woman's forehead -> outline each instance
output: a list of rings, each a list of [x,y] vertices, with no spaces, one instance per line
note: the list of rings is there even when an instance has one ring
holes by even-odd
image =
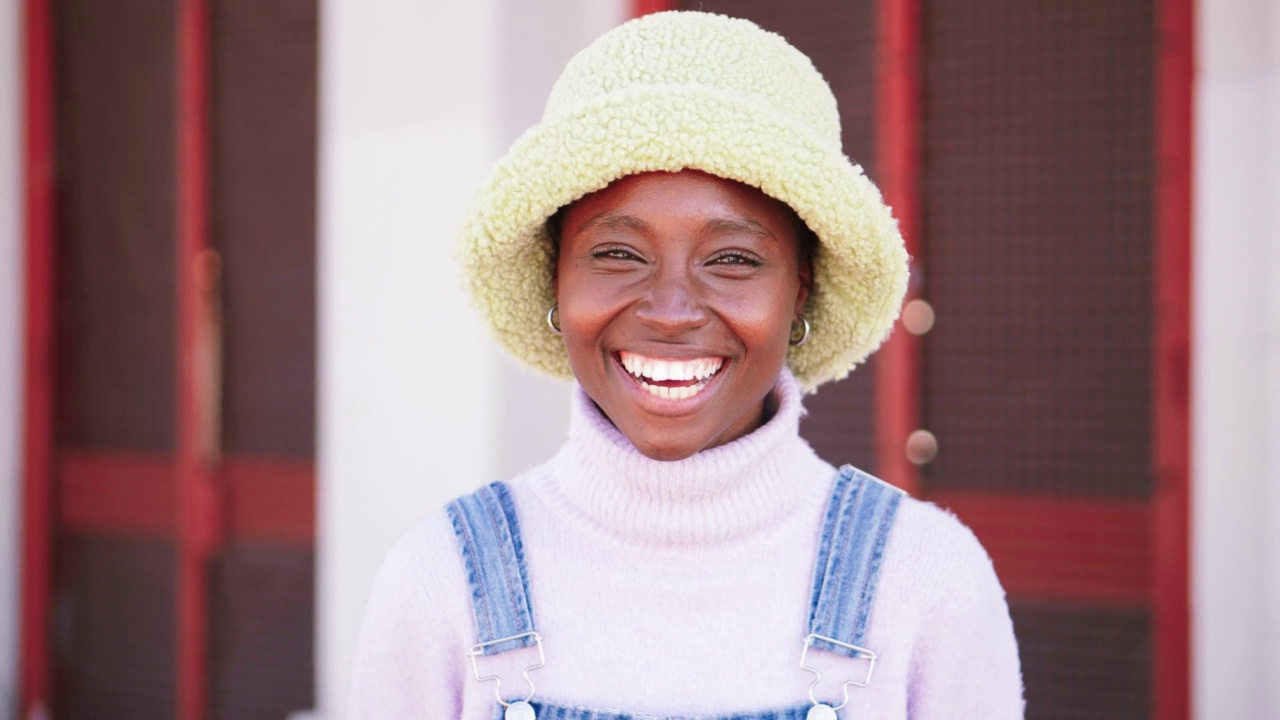
[[[575,232],[592,225],[633,226],[646,222],[630,212],[640,212],[652,218],[681,215],[697,215],[722,229],[774,234],[769,226],[782,223],[789,227],[798,219],[790,207],[750,185],[697,170],[686,169],[676,172],[649,172],[630,175],[614,181],[604,188],[587,195],[562,209],[559,214],[568,224],[561,229]]]

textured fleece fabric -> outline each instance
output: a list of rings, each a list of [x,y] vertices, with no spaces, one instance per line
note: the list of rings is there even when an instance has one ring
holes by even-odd
[[[843,154],[835,96],[809,59],[780,37],[744,20],[697,12],[670,12],[644,16],[613,29],[573,58],[553,88],[542,122],[522,135],[480,188],[460,231],[459,258],[471,296],[500,343],[515,356],[538,370],[566,379],[572,377],[562,341],[547,330],[545,318],[553,302],[551,243],[545,221],[560,208],[629,174],[691,168],[750,185],[791,206],[819,239],[814,258],[814,287],[804,310],[813,327],[809,341],[789,352],[788,364],[807,391],[846,374],[882,343],[897,316],[906,287],[908,259],[898,227],[876,186]]]
[[[781,406],[770,422],[749,436],[678,462],[656,462],[641,455],[576,387],[569,440],[554,458],[509,482],[522,531],[537,629],[543,636],[547,665],[531,673],[540,700],[557,704],[662,716],[694,716],[804,705],[811,676],[798,667],[809,604],[813,566],[825,502],[837,470],[819,458],[799,436],[800,390],[785,372],[775,392]],[[1005,597],[986,552],[958,520],[932,504],[905,498],[888,541],[865,644],[880,655],[870,687],[852,688],[845,718],[1002,720],[1022,717],[1023,707],[1018,655]],[[476,638],[468,586],[450,522],[442,511],[419,524],[391,550],[372,589],[355,660],[348,717],[354,720],[417,718],[491,720],[493,711],[492,685],[475,681],[465,653]],[[831,678],[857,673],[847,662],[824,658]],[[819,686],[819,697],[839,697],[838,681]],[[506,653],[506,663],[522,666],[520,653]],[[518,669],[506,680],[512,689],[520,687]]]

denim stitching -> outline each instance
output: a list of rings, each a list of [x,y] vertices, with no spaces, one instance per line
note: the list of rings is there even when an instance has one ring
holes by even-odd
[[[508,529],[511,539],[511,549],[514,555],[522,592],[526,617],[525,627],[531,632],[533,628],[533,608],[532,595],[529,588],[529,576],[523,549],[523,543],[516,512],[507,487],[503,482],[494,483],[494,489],[500,506],[506,518]]]
[[[472,610],[476,617],[478,641],[482,643],[532,630],[532,612],[518,529],[510,502],[502,503],[506,488],[498,482],[451,502],[447,509],[462,551],[472,594]],[[507,645],[486,647],[483,654],[490,655],[532,645],[532,640],[526,639]],[[498,601],[503,596],[509,603]]]
[[[521,616],[520,598],[516,595],[523,586],[514,581],[513,574],[518,571],[518,567],[514,567],[514,558],[510,557],[511,538],[505,520],[492,495],[493,485],[483,488],[483,506],[493,534],[490,538],[496,542],[497,559],[501,576],[500,580],[510,614],[503,618],[504,622],[503,633],[497,637],[504,637],[524,632],[521,627],[525,625]],[[492,654],[496,654],[502,649],[495,646]]]
[[[892,522],[903,492],[851,467],[842,468],[826,514],[818,557],[828,559],[814,570],[823,570],[822,578],[815,578],[815,592],[812,598],[809,632],[835,638],[856,645],[863,643],[868,625],[879,571]],[[852,652],[818,641],[814,646],[850,657]]]
[[[493,623],[485,593],[485,586],[481,577],[482,571],[477,558],[478,550],[471,532],[471,527],[465,516],[465,509],[462,498],[449,505],[448,510],[456,535],[460,543],[469,582],[472,592],[472,607],[477,626],[477,634],[482,639]]]
[[[817,556],[815,562],[813,584],[808,622],[810,629],[814,626],[827,573],[830,551],[830,534],[834,517],[838,510],[840,500],[851,477],[852,466],[845,465],[839,472],[833,486],[824,515],[824,520],[818,544]]]
[[[820,600],[818,620],[823,629],[819,634],[837,638],[839,631],[837,614],[841,609],[841,599],[847,596],[844,593],[848,567],[847,559],[848,541],[851,528],[856,525],[854,519],[863,486],[863,475],[855,473],[851,477],[851,481],[841,502],[839,513],[829,539],[831,545],[827,576],[824,580],[822,596]]]
[[[902,498],[902,494],[886,490],[892,493],[882,513],[876,541],[873,548],[870,562],[868,566],[861,605],[863,609],[859,616],[854,636],[860,639],[854,642],[859,645],[866,632],[872,606],[872,599],[878,580],[878,575],[882,562],[885,548],[891,528],[890,525]]]

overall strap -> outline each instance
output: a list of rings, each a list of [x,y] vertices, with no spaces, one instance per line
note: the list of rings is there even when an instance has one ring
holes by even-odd
[[[874,654],[864,648],[864,642],[884,551],[896,511],[905,492],[851,466],[843,466],[836,478],[828,504],[816,561],[808,626],[807,646],[849,657],[868,656],[874,659]]]
[[[521,538],[515,511],[506,484],[495,482],[450,503],[446,508],[458,541],[471,591],[471,599],[478,637],[473,653],[486,656],[535,645],[538,641],[533,622],[533,613]]]

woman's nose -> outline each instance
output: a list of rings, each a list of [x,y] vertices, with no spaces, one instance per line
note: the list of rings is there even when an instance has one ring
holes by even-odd
[[[645,289],[644,295],[636,307],[636,318],[657,330],[668,333],[694,329],[705,324],[710,316],[695,282],[683,272],[671,271],[659,271],[653,276]]]

